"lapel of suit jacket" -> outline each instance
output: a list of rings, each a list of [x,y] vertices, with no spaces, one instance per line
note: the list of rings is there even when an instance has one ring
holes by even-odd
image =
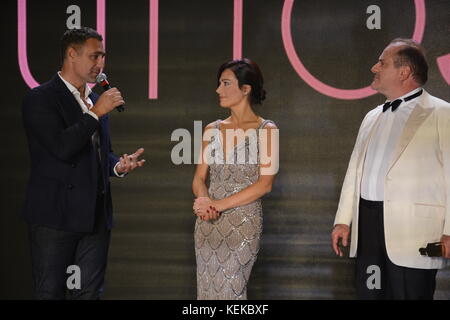
[[[78,121],[82,115],[82,111],[80,106],[73,95],[61,79],[57,73],[52,80],[57,93],[58,105],[61,113],[68,127]]]
[[[363,144],[361,147],[361,152],[358,159],[358,168],[362,165],[364,164],[365,158],[367,151],[369,143],[378,125],[382,112],[382,107],[379,106],[373,116],[374,120],[372,120],[372,123],[368,123],[367,126],[371,126],[367,128],[366,133],[368,130],[367,137],[363,140]]]
[[[99,121],[99,132],[100,136],[102,136],[104,124],[105,119],[107,116],[108,115],[103,115],[105,116],[100,117],[98,121]],[[93,105],[95,105],[99,98],[99,97],[95,92],[91,92],[91,93],[89,96]]]
[[[99,127],[97,133],[98,133],[100,142],[100,146],[104,145],[102,143],[104,137],[104,133],[103,133],[105,125],[105,121],[107,120],[107,115],[104,115],[98,119],[99,125]],[[95,105],[95,104],[99,98],[99,97],[96,93],[92,92],[89,96],[89,97],[91,100],[93,105]]]
[[[104,132],[108,130],[107,122],[108,120],[108,115],[106,114],[98,119],[99,125],[97,133],[99,138],[98,140],[100,151],[100,162],[103,172],[103,179],[106,184],[105,177],[107,177],[107,157],[108,153],[107,146],[107,133]],[[97,101],[98,101],[99,97],[94,91],[89,96],[94,106]]]
[[[434,109],[429,106],[429,95],[425,90],[410,115],[406,123],[401,135],[388,171],[389,172],[398,160],[412,139],[419,128],[428,117]]]

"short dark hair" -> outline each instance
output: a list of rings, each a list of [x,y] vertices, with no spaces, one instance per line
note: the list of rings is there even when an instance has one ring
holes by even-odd
[[[93,38],[103,42],[102,36],[95,30],[91,28],[87,27],[81,27],[78,29],[70,29],[66,31],[63,35],[61,39],[61,58],[63,63],[66,57],[67,49],[72,46],[78,47],[84,44],[88,39]]]
[[[247,58],[242,58],[244,59],[233,60],[226,62],[220,66],[217,75],[217,82],[220,86],[220,77],[225,69],[230,69],[235,75],[238,80],[238,83],[240,88],[244,85],[250,85],[251,87],[250,103],[252,106],[256,104],[262,104],[262,101],[265,100],[266,92],[263,87],[264,81],[261,71],[257,64],[251,60]]]
[[[396,38],[389,43],[394,44],[398,43],[404,46],[398,50],[394,59],[394,66],[398,68],[398,67],[403,66],[409,66],[413,74],[415,81],[421,85],[423,85],[427,82],[428,76],[428,65],[425,54],[425,49],[419,43],[412,39]]]

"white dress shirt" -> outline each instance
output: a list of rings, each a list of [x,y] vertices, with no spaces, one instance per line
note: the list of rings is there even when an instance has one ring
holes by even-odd
[[[367,200],[376,201],[384,201],[384,186],[385,178],[401,135],[407,121],[418,100],[417,97],[408,101],[403,101],[393,113],[390,108],[381,114],[375,131],[369,143],[364,162],[361,186],[361,197]],[[418,88],[396,99],[403,99],[420,91],[423,88]]]
[[[73,95],[80,106],[82,110],[83,113],[87,113],[93,117],[98,121],[98,116],[93,112],[89,110],[93,107],[93,103],[92,101],[89,97],[92,91],[87,84],[86,84],[84,97],[84,101],[81,99],[81,94],[76,87],[75,87],[61,76],[61,72],[59,70],[58,75]],[[118,174],[117,170],[116,169],[119,164],[119,162],[117,162],[113,169],[115,175],[119,177],[123,177],[126,175],[124,174]],[[92,137],[94,140],[94,136],[98,133],[96,132],[95,132]],[[88,105],[84,104],[86,103],[84,102],[85,100],[86,101]]]

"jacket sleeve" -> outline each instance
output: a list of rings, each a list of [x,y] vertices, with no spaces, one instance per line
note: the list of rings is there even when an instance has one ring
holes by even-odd
[[[443,234],[450,235],[450,104],[446,103],[446,106],[437,110],[438,112],[437,126],[439,138],[439,144],[441,152],[444,177],[445,182],[446,204],[446,209],[444,225]]]
[[[124,175],[119,176],[115,174],[114,169],[114,168],[118,161],[119,163],[119,158],[114,154],[112,149],[110,140],[108,140],[109,142],[108,148],[109,154],[108,152],[109,170],[109,175],[112,177],[123,177]]]
[[[82,149],[88,142],[99,125],[98,121],[89,114],[84,114],[79,121],[68,127],[65,127],[64,120],[58,111],[56,103],[42,92],[35,89],[29,92],[25,97],[22,106],[22,115],[25,129],[28,136],[35,140],[45,148],[50,153],[57,158],[63,161],[68,161]]]

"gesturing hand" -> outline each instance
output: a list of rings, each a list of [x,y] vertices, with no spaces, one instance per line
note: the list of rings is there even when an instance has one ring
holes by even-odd
[[[145,161],[144,159],[138,161],[138,157],[144,152],[144,148],[141,148],[131,155],[124,154],[122,157],[120,157],[119,163],[116,168],[117,173],[121,174],[126,173],[128,173],[132,171],[138,167],[142,167],[144,165]]]

